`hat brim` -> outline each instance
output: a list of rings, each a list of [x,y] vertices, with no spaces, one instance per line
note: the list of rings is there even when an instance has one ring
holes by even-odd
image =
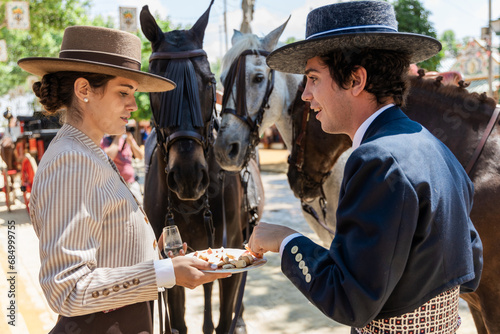
[[[431,37],[423,35],[409,33],[405,33],[375,32],[377,33],[362,33],[340,34],[296,42],[289,44],[277,49],[270,53],[266,60],[269,67],[278,71],[292,73],[303,74],[307,60],[319,56],[323,56],[335,50],[342,50],[345,52],[355,52],[363,48],[368,48],[403,52],[409,54],[411,63],[417,63],[425,60],[437,54],[442,48],[441,43],[437,40]]]
[[[159,92],[173,90],[177,85],[172,81],[163,77],[139,70],[127,69],[119,66],[109,65],[104,65],[100,63],[89,61],[43,57],[31,57],[18,60],[18,65],[24,70],[30,73],[41,77],[46,74],[64,71],[72,71],[94,73],[123,77],[134,80],[138,83],[137,91],[142,92]]]

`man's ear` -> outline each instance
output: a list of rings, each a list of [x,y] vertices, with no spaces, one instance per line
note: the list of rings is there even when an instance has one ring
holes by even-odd
[[[84,102],[85,97],[88,101],[90,93],[90,85],[87,79],[80,77],[75,81],[74,86],[74,92],[76,97],[80,102]]]
[[[357,66],[352,73],[351,90],[354,96],[358,96],[365,88],[367,79],[367,72],[365,68],[361,66]]]

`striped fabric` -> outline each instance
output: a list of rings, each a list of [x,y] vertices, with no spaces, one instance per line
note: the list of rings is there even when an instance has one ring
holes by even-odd
[[[116,308],[135,303],[156,299],[158,290],[153,262],[158,256],[155,235],[143,211],[110,163],[104,152],[87,135],[65,123],[51,143],[38,168],[31,193],[30,210],[32,224],[39,239],[41,263],[40,283],[50,307],[59,314],[66,316],[77,316]]]

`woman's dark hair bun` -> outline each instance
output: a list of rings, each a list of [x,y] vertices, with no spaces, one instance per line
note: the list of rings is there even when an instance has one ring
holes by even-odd
[[[39,99],[39,101],[45,109],[48,114],[54,114],[58,112],[65,104],[60,98],[58,93],[59,91],[59,81],[56,75],[52,74],[46,74],[42,79],[42,80],[34,83],[32,88],[35,94]]]

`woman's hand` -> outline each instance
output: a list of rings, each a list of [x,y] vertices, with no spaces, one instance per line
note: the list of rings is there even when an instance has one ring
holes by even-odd
[[[232,273],[207,273],[200,270],[213,270],[217,268],[217,266],[193,257],[179,256],[171,259],[173,263],[176,281],[176,285],[192,289],[200,285],[219,279],[230,277]]]
[[[163,250],[163,233],[162,233],[159,238],[158,241],[158,246],[160,250],[162,255],[164,255]],[[187,252],[187,244],[185,241],[183,244],[183,248],[180,250],[178,255],[177,256],[181,255],[184,256]],[[176,256],[177,255],[174,255],[172,251],[170,251],[166,254],[168,258],[172,258]]]
[[[192,289],[202,284],[208,283],[218,279],[226,278],[231,276],[231,273],[207,273],[200,270],[212,270],[217,269],[217,266],[193,257],[187,257],[183,256],[187,253],[187,243],[183,242],[183,247],[178,256],[174,256],[172,251],[168,252],[167,256],[172,259],[176,281],[176,285],[182,286],[187,288]],[[158,245],[159,249],[163,250],[163,233],[158,240]]]
[[[171,251],[167,251],[169,252],[166,254],[169,258],[173,258],[177,256],[184,256],[187,252],[187,244],[185,241],[183,244],[183,248],[180,250],[178,255],[173,255],[175,254]]]

